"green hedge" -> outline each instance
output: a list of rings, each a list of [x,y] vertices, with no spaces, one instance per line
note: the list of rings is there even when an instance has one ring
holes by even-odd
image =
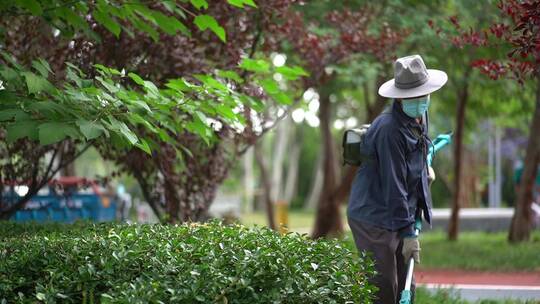
[[[373,265],[365,256],[359,257],[337,241],[312,241],[299,234],[280,235],[265,228],[246,228],[238,225],[226,226],[216,222],[176,226],[156,225],[83,224],[70,225],[52,224],[43,225],[0,222],[0,299],[9,303],[42,301],[48,303],[60,302],[75,303],[124,303],[129,302],[148,303],[298,303],[368,303],[373,290],[366,280],[366,276],[373,273]]]

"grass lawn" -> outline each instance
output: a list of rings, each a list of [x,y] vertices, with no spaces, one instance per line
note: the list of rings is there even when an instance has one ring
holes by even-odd
[[[460,269],[482,271],[540,271],[540,231],[535,231],[530,242],[519,244],[511,244],[506,241],[507,233],[495,233],[467,232],[461,233],[458,240],[454,242],[447,241],[445,232],[439,231],[434,232],[426,232],[420,235],[421,253],[421,260],[420,269]],[[354,244],[351,232],[347,232],[344,238],[344,240],[349,248],[354,248]]]
[[[415,304],[435,304],[433,303],[442,304],[471,304],[473,303],[460,299],[453,294],[453,291],[439,291],[436,295],[431,295],[426,289],[422,288],[417,288],[416,295]],[[505,300],[482,300],[474,303],[478,304],[536,304],[540,303],[540,302],[536,301]]]

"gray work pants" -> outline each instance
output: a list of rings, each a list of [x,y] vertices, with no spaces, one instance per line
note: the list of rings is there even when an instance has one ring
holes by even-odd
[[[376,294],[375,304],[390,304],[399,303],[400,296],[405,284],[407,269],[407,264],[401,253],[403,242],[398,236],[398,233],[384,229],[362,222],[357,221],[351,218],[348,218],[349,225],[352,231],[357,249],[360,251],[367,251],[372,253],[371,256],[374,260],[377,273],[374,277],[370,279],[370,283],[379,288]],[[411,289],[412,302],[414,303],[415,288],[414,277],[413,279]]]

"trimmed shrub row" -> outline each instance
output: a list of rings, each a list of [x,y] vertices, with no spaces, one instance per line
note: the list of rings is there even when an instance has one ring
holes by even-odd
[[[367,276],[373,275],[373,264],[364,256],[358,256],[338,241],[321,240],[313,241],[303,235],[293,234],[282,236],[266,228],[247,228],[237,225],[223,225],[217,222],[176,226],[158,225],[135,225],[78,223],[74,225],[52,224],[20,224],[5,222],[0,224],[0,298],[1,302],[90,303],[294,303],[369,303],[374,288],[367,283]]]

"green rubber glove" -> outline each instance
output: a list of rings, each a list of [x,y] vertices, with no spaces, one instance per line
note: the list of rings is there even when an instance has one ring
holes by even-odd
[[[409,236],[411,237],[407,237],[403,238],[403,241],[402,254],[406,262],[407,260],[407,263],[411,256],[413,257],[415,262],[418,264],[420,263],[420,246],[419,242],[418,237],[414,236]]]

